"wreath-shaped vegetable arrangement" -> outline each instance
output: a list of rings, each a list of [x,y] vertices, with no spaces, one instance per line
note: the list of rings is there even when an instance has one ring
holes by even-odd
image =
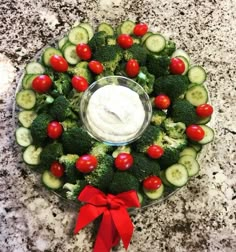
[[[124,196],[134,200],[133,204],[126,204],[127,208],[133,206],[144,206],[169,194],[177,188],[185,185],[191,177],[199,173],[199,164],[196,158],[203,145],[213,141],[214,131],[206,124],[211,120],[212,106],[208,104],[208,93],[204,85],[207,76],[205,70],[201,66],[191,65],[189,55],[181,49],[177,49],[174,42],[166,39],[163,35],[149,31],[147,25],[142,23],[136,24],[131,21],[125,21],[115,29],[108,24],[102,23],[94,30],[89,24],[83,23],[71,29],[68,34],[57,42],[56,46],[46,48],[37,62],[31,62],[26,66],[20,89],[16,96],[16,102],[21,110],[18,114],[19,126],[16,131],[16,139],[18,144],[23,147],[23,158],[25,163],[42,173],[42,183],[48,188],[54,190],[72,200],[76,200],[80,194],[79,200],[86,202],[91,206],[97,205],[92,201],[88,201],[88,195],[95,195],[102,200],[108,195],[124,200],[120,195],[131,192],[136,194]],[[116,147],[99,142],[92,138],[83,127],[80,117],[80,101],[83,93],[91,83],[103,77],[117,75],[129,77],[140,84],[149,96],[153,105],[153,112],[150,124],[139,139],[129,145]],[[108,247],[114,246],[119,239],[113,238],[121,238],[127,248],[131,237],[126,238],[115,224],[115,217],[111,215],[113,219],[112,229],[114,233]],[[77,224],[76,231],[87,224]],[[113,209],[110,197],[108,207]],[[100,243],[96,248],[103,248]]]

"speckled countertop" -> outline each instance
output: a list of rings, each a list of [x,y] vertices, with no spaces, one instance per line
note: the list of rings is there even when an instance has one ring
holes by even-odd
[[[0,154],[0,252],[48,251],[59,252],[91,251],[94,237],[91,231],[91,226],[87,227],[76,236],[72,235],[73,225],[77,213],[76,208],[59,199],[54,195],[41,188],[34,175],[23,167],[19,150],[14,141],[14,131],[12,121],[12,106],[16,84],[15,78],[19,75],[19,72],[38,50],[48,43],[53,38],[66,32],[75,21],[88,21],[94,24],[104,20],[114,24],[124,19],[141,20],[148,23],[151,27],[174,39],[178,45],[188,51],[194,62],[204,66],[209,73],[207,83],[212,104],[215,108],[215,117],[212,125],[215,129],[216,135],[214,143],[208,146],[200,157],[201,173],[171,198],[160,204],[141,211],[134,215],[135,232],[129,248],[129,252],[154,252],[159,251],[182,252],[201,252],[205,251],[216,252],[236,252],[236,156],[235,152],[236,134],[236,72],[235,68],[236,46],[236,3],[231,0],[191,0],[187,1],[181,0],[170,1],[166,0],[153,1],[149,0],[115,0],[111,2],[107,0],[96,1],[56,0],[0,0]],[[121,246],[117,251],[125,251]]]

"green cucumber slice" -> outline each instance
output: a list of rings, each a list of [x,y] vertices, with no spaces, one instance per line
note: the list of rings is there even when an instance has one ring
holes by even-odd
[[[24,126],[22,127],[28,128],[30,127],[33,121],[37,116],[37,113],[35,111],[31,110],[24,110],[19,112],[18,117],[19,122]]]
[[[33,74],[26,74],[23,79],[22,81],[22,85],[24,89],[30,89],[32,88],[32,84],[33,80],[39,75]]]
[[[192,156],[188,155],[185,155],[181,157],[180,158],[178,162],[180,164],[184,165],[186,167],[188,174],[189,177],[196,176],[194,175],[198,174],[199,170],[200,170],[200,166],[196,159]]]
[[[187,170],[184,165],[180,164],[174,164],[166,169],[165,176],[168,182],[177,187],[181,187],[185,185],[188,181],[188,174]]]
[[[141,44],[144,44],[147,38],[151,36],[152,35],[154,34],[152,32],[148,32],[143,36],[141,38]]]
[[[192,105],[197,106],[207,103],[208,99],[208,94],[206,88],[202,85],[200,85],[196,84],[187,90],[185,97],[185,99],[189,101]]]
[[[165,48],[166,42],[165,38],[161,35],[159,34],[154,34],[152,35],[151,35],[146,39],[145,44],[146,48],[151,52],[156,53],[160,52]]]
[[[76,45],[80,43],[88,43],[89,39],[89,37],[88,33],[86,29],[80,26],[76,27],[75,27],[70,30],[68,36],[69,41],[73,44]]]
[[[66,44],[67,41],[68,43],[68,37],[66,36],[64,37],[58,41],[58,47],[61,51],[62,47]]]
[[[179,57],[175,57],[181,59],[183,62],[185,66],[185,71],[181,74],[184,75],[188,72],[189,68],[189,62],[188,61],[185,57],[181,56],[177,56]]]
[[[128,20],[128,21],[123,22],[120,27],[120,33],[123,34],[133,34],[134,26],[135,28],[135,23],[132,21]]]
[[[20,146],[25,147],[29,146],[33,141],[30,130],[26,128],[22,127],[20,127],[16,129],[16,141]]]
[[[187,147],[182,150],[184,151],[181,151],[179,156],[181,157],[187,155],[192,156],[194,158],[198,157],[197,156],[197,151],[192,147]]]
[[[40,164],[40,153],[42,152],[42,148],[41,147],[37,147],[33,145],[29,145],[31,146],[28,146],[25,150],[23,154],[23,159],[26,164],[31,165],[36,165]]]
[[[16,97],[16,101],[17,105],[18,105],[22,108],[28,110],[32,109],[35,105],[36,101],[36,97],[35,93],[31,90],[21,90],[21,91],[17,93]]]
[[[50,66],[50,59],[53,55],[57,55],[62,56],[61,50],[60,52],[58,49],[51,47],[47,47],[49,48],[46,48],[42,56],[43,62],[46,66]]]
[[[86,29],[86,30],[88,34],[89,40],[93,37],[94,33],[93,28],[90,24],[86,23],[81,23],[79,26],[85,29]]]
[[[61,179],[58,178],[53,175],[50,171],[47,170],[43,172],[42,177],[42,181],[43,185],[47,187],[49,189],[56,190],[62,187],[63,184]]]
[[[37,74],[39,75],[44,73],[45,71],[45,69],[40,63],[36,62],[31,62],[27,64],[26,67],[26,73],[29,74]]]
[[[154,200],[158,199],[163,195],[164,191],[164,185],[162,184],[158,189],[154,190],[146,190],[144,187],[143,190],[146,196],[150,199]]]
[[[189,69],[188,73],[188,77],[190,82],[193,83],[200,84],[204,84],[202,83],[206,80],[207,76],[206,71],[200,66],[193,66]]]
[[[173,187],[173,185],[168,182],[165,175],[165,170],[161,170],[160,173],[160,177],[164,185],[169,187]]]
[[[202,124],[200,125],[207,124],[209,121],[210,123],[211,117],[212,116],[207,116],[209,117],[201,118],[199,116],[199,120],[195,123],[198,124]]]
[[[194,142],[195,143],[192,142],[188,144],[190,145],[189,146],[195,149],[197,151],[195,152],[200,152],[202,148],[202,145],[198,143]]]
[[[114,35],[114,31],[111,25],[110,25],[106,23],[101,23],[98,27],[98,28],[99,33],[100,31],[104,31],[108,36],[113,36]]]
[[[182,49],[179,49],[175,50],[171,57],[172,58],[182,56],[180,57],[184,57],[190,64],[190,56]]]
[[[71,45],[66,46],[63,51],[64,55],[64,56],[66,60],[69,64],[74,65],[78,63],[81,59],[78,56],[76,52],[76,46],[71,44]]]
[[[198,141],[198,143],[204,145],[209,143],[213,141],[214,139],[214,133],[213,129],[208,126],[204,125],[200,125],[203,130],[205,134],[202,140]]]

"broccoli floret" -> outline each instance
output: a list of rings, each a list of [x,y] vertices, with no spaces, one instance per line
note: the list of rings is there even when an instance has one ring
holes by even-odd
[[[40,166],[44,169],[49,169],[52,163],[53,162],[59,159],[59,157],[63,155],[63,147],[61,143],[52,143],[45,146],[40,154]]]
[[[165,149],[163,150],[170,148],[176,149],[180,151],[182,151],[185,146],[186,148],[187,142],[187,140],[186,135],[182,135],[182,137],[177,139],[175,139],[167,135],[164,135],[162,138],[162,142],[159,144]]]
[[[88,43],[88,44],[94,53],[99,47],[100,47],[106,44],[106,39],[107,35],[105,31],[98,31],[100,32],[96,32],[89,42]]]
[[[166,55],[171,56],[176,49],[176,45],[174,41],[170,40],[169,39],[166,43],[166,45],[163,51],[160,52],[160,55]]]
[[[188,125],[196,123],[198,119],[196,114],[195,107],[190,103],[186,100],[176,100],[172,105],[172,107],[170,111],[171,116],[174,122],[181,122],[188,126]]]
[[[106,39],[106,45],[116,45],[117,44],[116,37],[117,36],[107,36]]]
[[[170,75],[166,76],[163,76],[156,79],[154,86],[154,91],[155,95],[162,93],[166,94],[172,101],[176,99],[181,95],[187,90],[188,84],[189,82],[187,77],[182,75]]]
[[[95,60],[97,60],[101,62],[106,70],[110,70],[110,71],[114,72],[119,63],[123,56],[123,54],[122,50],[119,46],[115,45],[110,45],[112,46],[104,46],[97,49],[93,56]]]
[[[63,121],[69,118],[72,119],[77,119],[77,117],[74,113],[70,108],[70,104],[68,100],[63,96],[58,96],[54,101],[50,109],[50,114],[51,114],[53,118],[57,119],[59,121]]]
[[[81,127],[78,127],[69,129],[68,130],[63,132],[62,137],[62,142],[64,149],[66,153],[82,155],[88,153],[94,142],[94,139]]]
[[[54,98],[50,95],[46,94],[42,94],[36,93],[36,103],[34,107],[34,111],[37,113],[44,111],[46,112],[48,110],[50,103],[51,105],[54,101]]]
[[[43,114],[39,114],[33,121],[30,128],[32,137],[34,139],[34,143],[38,145],[43,145],[45,142],[48,136],[47,135],[47,127],[48,125],[53,119],[50,115],[42,113]]]
[[[142,153],[132,153],[133,159],[134,159],[134,163],[133,164],[129,170],[130,173],[136,177],[139,181],[143,181],[145,178],[151,175],[159,175],[160,169],[159,164],[155,161],[157,160],[150,159],[149,157]]]
[[[153,109],[152,114],[151,122],[153,125],[160,126],[166,118],[167,116],[165,112],[161,110],[155,109]]]
[[[98,80],[104,77],[111,76],[115,75],[113,74],[115,73],[110,70],[104,70],[101,74],[97,75],[96,74],[95,80]]]
[[[69,183],[65,183],[63,187],[63,189],[69,190],[66,193],[66,197],[71,200],[77,200],[78,197],[80,193],[84,188],[87,184],[88,183],[84,180],[77,180],[75,184]]]
[[[72,89],[70,76],[64,73],[58,73],[57,76],[56,80],[54,80],[54,87],[56,91],[57,91],[59,95],[60,94],[67,96],[71,90]]]
[[[96,142],[93,146],[90,152],[90,154],[95,156],[98,157],[104,156],[105,154],[113,150],[113,147],[110,145],[108,145],[104,143],[100,142]]]
[[[93,81],[93,77],[91,72],[88,68],[88,64],[87,66],[83,65],[82,66],[79,62],[77,65],[73,66],[69,66],[68,70],[67,72],[72,75],[81,76],[85,78],[88,82],[89,83],[91,84]],[[85,64],[84,62],[83,64]]]
[[[117,67],[115,71],[115,74],[121,76],[127,76],[125,69],[126,65],[126,62],[122,62],[121,60],[121,62]]]
[[[112,194],[116,194],[127,191],[131,190],[135,190],[138,191],[139,187],[139,181],[133,175],[126,171],[117,171],[116,173],[115,171],[111,184],[110,182],[109,190]]]
[[[170,59],[168,56],[164,55],[160,55],[148,54],[147,59],[147,66],[148,72],[149,72],[157,77],[164,76],[168,74],[169,74],[169,70]]]
[[[87,183],[92,185],[102,190],[107,190],[108,187],[112,180],[114,172],[113,167],[113,159],[110,155],[106,154],[101,156],[99,156],[98,159],[98,164],[97,166],[92,172],[85,176],[85,181],[86,179]]]
[[[64,120],[66,121],[61,122],[62,127],[63,125],[63,130],[66,131],[69,129],[74,128],[79,126],[78,121],[69,119]]]
[[[155,76],[151,74],[148,72],[146,67],[141,67],[139,73],[136,78],[136,82],[140,84],[146,92],[147,93],[149,94],[153,92],[153,87],[155,80]]]
[[[140,37],[136,36],[131,36],[133,40],[133,44],[136,45],[141,43]]]
[[[131,151],[131,150],[130,146],[126,145],[127,146],[120,146],[115,149],[112,154],[113,158],[115,158],[121,153],[130,153]]]
[[[81,99],[83,95],[83,92],[77,92],[74,88],[70,93],[68,99],[70,106],[71,109],[79,115],[80,111],[80,105]]]
[[[160,165],[161,169],[164,169],[168,167],[173,164],[177,163],[179,159],[179,157],[180,151],[174,148],[165,148],[164,153],[161,157],[161,158],[158,159],[158,161]]]
[[[185,124],[181,122],[176,122],[175,124],[171,118],[167,118],[166,121],[165,119],[163,125],[167,133],[167,135],[171,137],[172,138],[176,139],[183,138],[186,128]]]
[[[136,59],[139,63],[141,66],[145,65],[147,58],[147,53],[146,49],[142,46],[138,44],[134,44],[133,46],[128,49],[124,51],[124,57],[126,61],[130,60],[131,59]]]

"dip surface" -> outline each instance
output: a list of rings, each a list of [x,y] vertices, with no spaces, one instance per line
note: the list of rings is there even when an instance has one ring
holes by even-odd
[[[91,129],[95,132],[97,136],[105,141],[112,142],[125,142],[129,140],[135,136],[142,126],[145,118],[145,113],[143,105],[137,93],[128,88],[123,86],[119,86],[112,84],[100,88],[94,92],[89,101],[86,114],[88,123]]]

